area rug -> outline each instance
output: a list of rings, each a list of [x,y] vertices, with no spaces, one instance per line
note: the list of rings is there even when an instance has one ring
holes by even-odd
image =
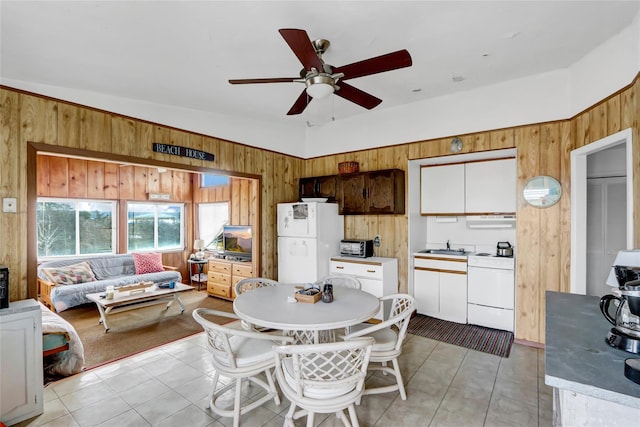
[[[175,303],[167,310],[164,303],[114,314],[108,317],[110,329],[107,333],[99,322],[99,313],[94,303],[62,311],[60,315],[74,326],[83,344],[85,352],[85,370],[195,334],[204,330],[192,317],[192,312],[195,308],[204,307],[229,312],[233,311],[231,302],[208,296],[205,290],[199,292],[195,290],[181,293],[181,299],[185,306],[185,311],[181,315],[179,306]],[[230,319],[221,317],[210,319],[223,324]]]
[[[453,322],[446,321],[423,315],[417,314],[410,322],[408,328],[408,333],[425,337],[459,346],[487,353],[493,354],[500,357],[508,358],[514,338],[513,332],[511,332],[466,324],[460,324]]]

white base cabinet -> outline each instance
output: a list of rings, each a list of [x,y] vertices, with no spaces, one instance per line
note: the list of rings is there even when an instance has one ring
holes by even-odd
[[[418,313],[445,320],[460,323],[467,323],[467,263],[466,258],[444,258],[419,255],[414,257],[414,293]]]
[[[383,296],[393,294],[398,292],[398,273],[397,258],[391,258],[376,257],[362,258],[337,257],[330,258],[330,274],[340,274],[352,276],[356,278],[360,281],[362,290],[370,293],[379,298]],[[382,320],[384,316],[380,311],[374,318]]]
[[[42,332],[41,309],[39,304],[34,299],[11,302],[7,309],[0,309],[0,420],[8,426],[38,415],[43,413],[43,375],[42,352]]]

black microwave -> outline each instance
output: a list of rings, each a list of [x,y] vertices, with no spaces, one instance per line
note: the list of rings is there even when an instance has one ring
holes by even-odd
[[[341,240],[340,245],[340,255],[343,256],[358,257],[365,258],[373,256],[373,240]]]

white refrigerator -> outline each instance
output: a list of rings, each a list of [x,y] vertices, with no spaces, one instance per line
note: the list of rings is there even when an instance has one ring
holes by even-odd
[[[343,216],[338,214],[338,205],[334,203],[303,202],[277,204],[278,260],[278,281],[282,283],[312,283],[329,274],[330,257],[339,255],[339,244],[344,235],[344,223]]]

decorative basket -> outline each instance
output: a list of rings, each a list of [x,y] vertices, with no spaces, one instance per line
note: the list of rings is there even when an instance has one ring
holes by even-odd
[[[312,295],[308,295],[304,294],[304,292],[309,290],[300,290],[302,291],[297,291],[294,296],[295,296],[296,301],[300,303],[309,303],[313,304],[320,300],[322,296],[322,292],[318,290],[313,290],[318,292]]]
[[[349,161],[347,162],[342,162],[338,164],[338,170],[339,174],[357,173],[359,170],[359,163],[354,161]]]

